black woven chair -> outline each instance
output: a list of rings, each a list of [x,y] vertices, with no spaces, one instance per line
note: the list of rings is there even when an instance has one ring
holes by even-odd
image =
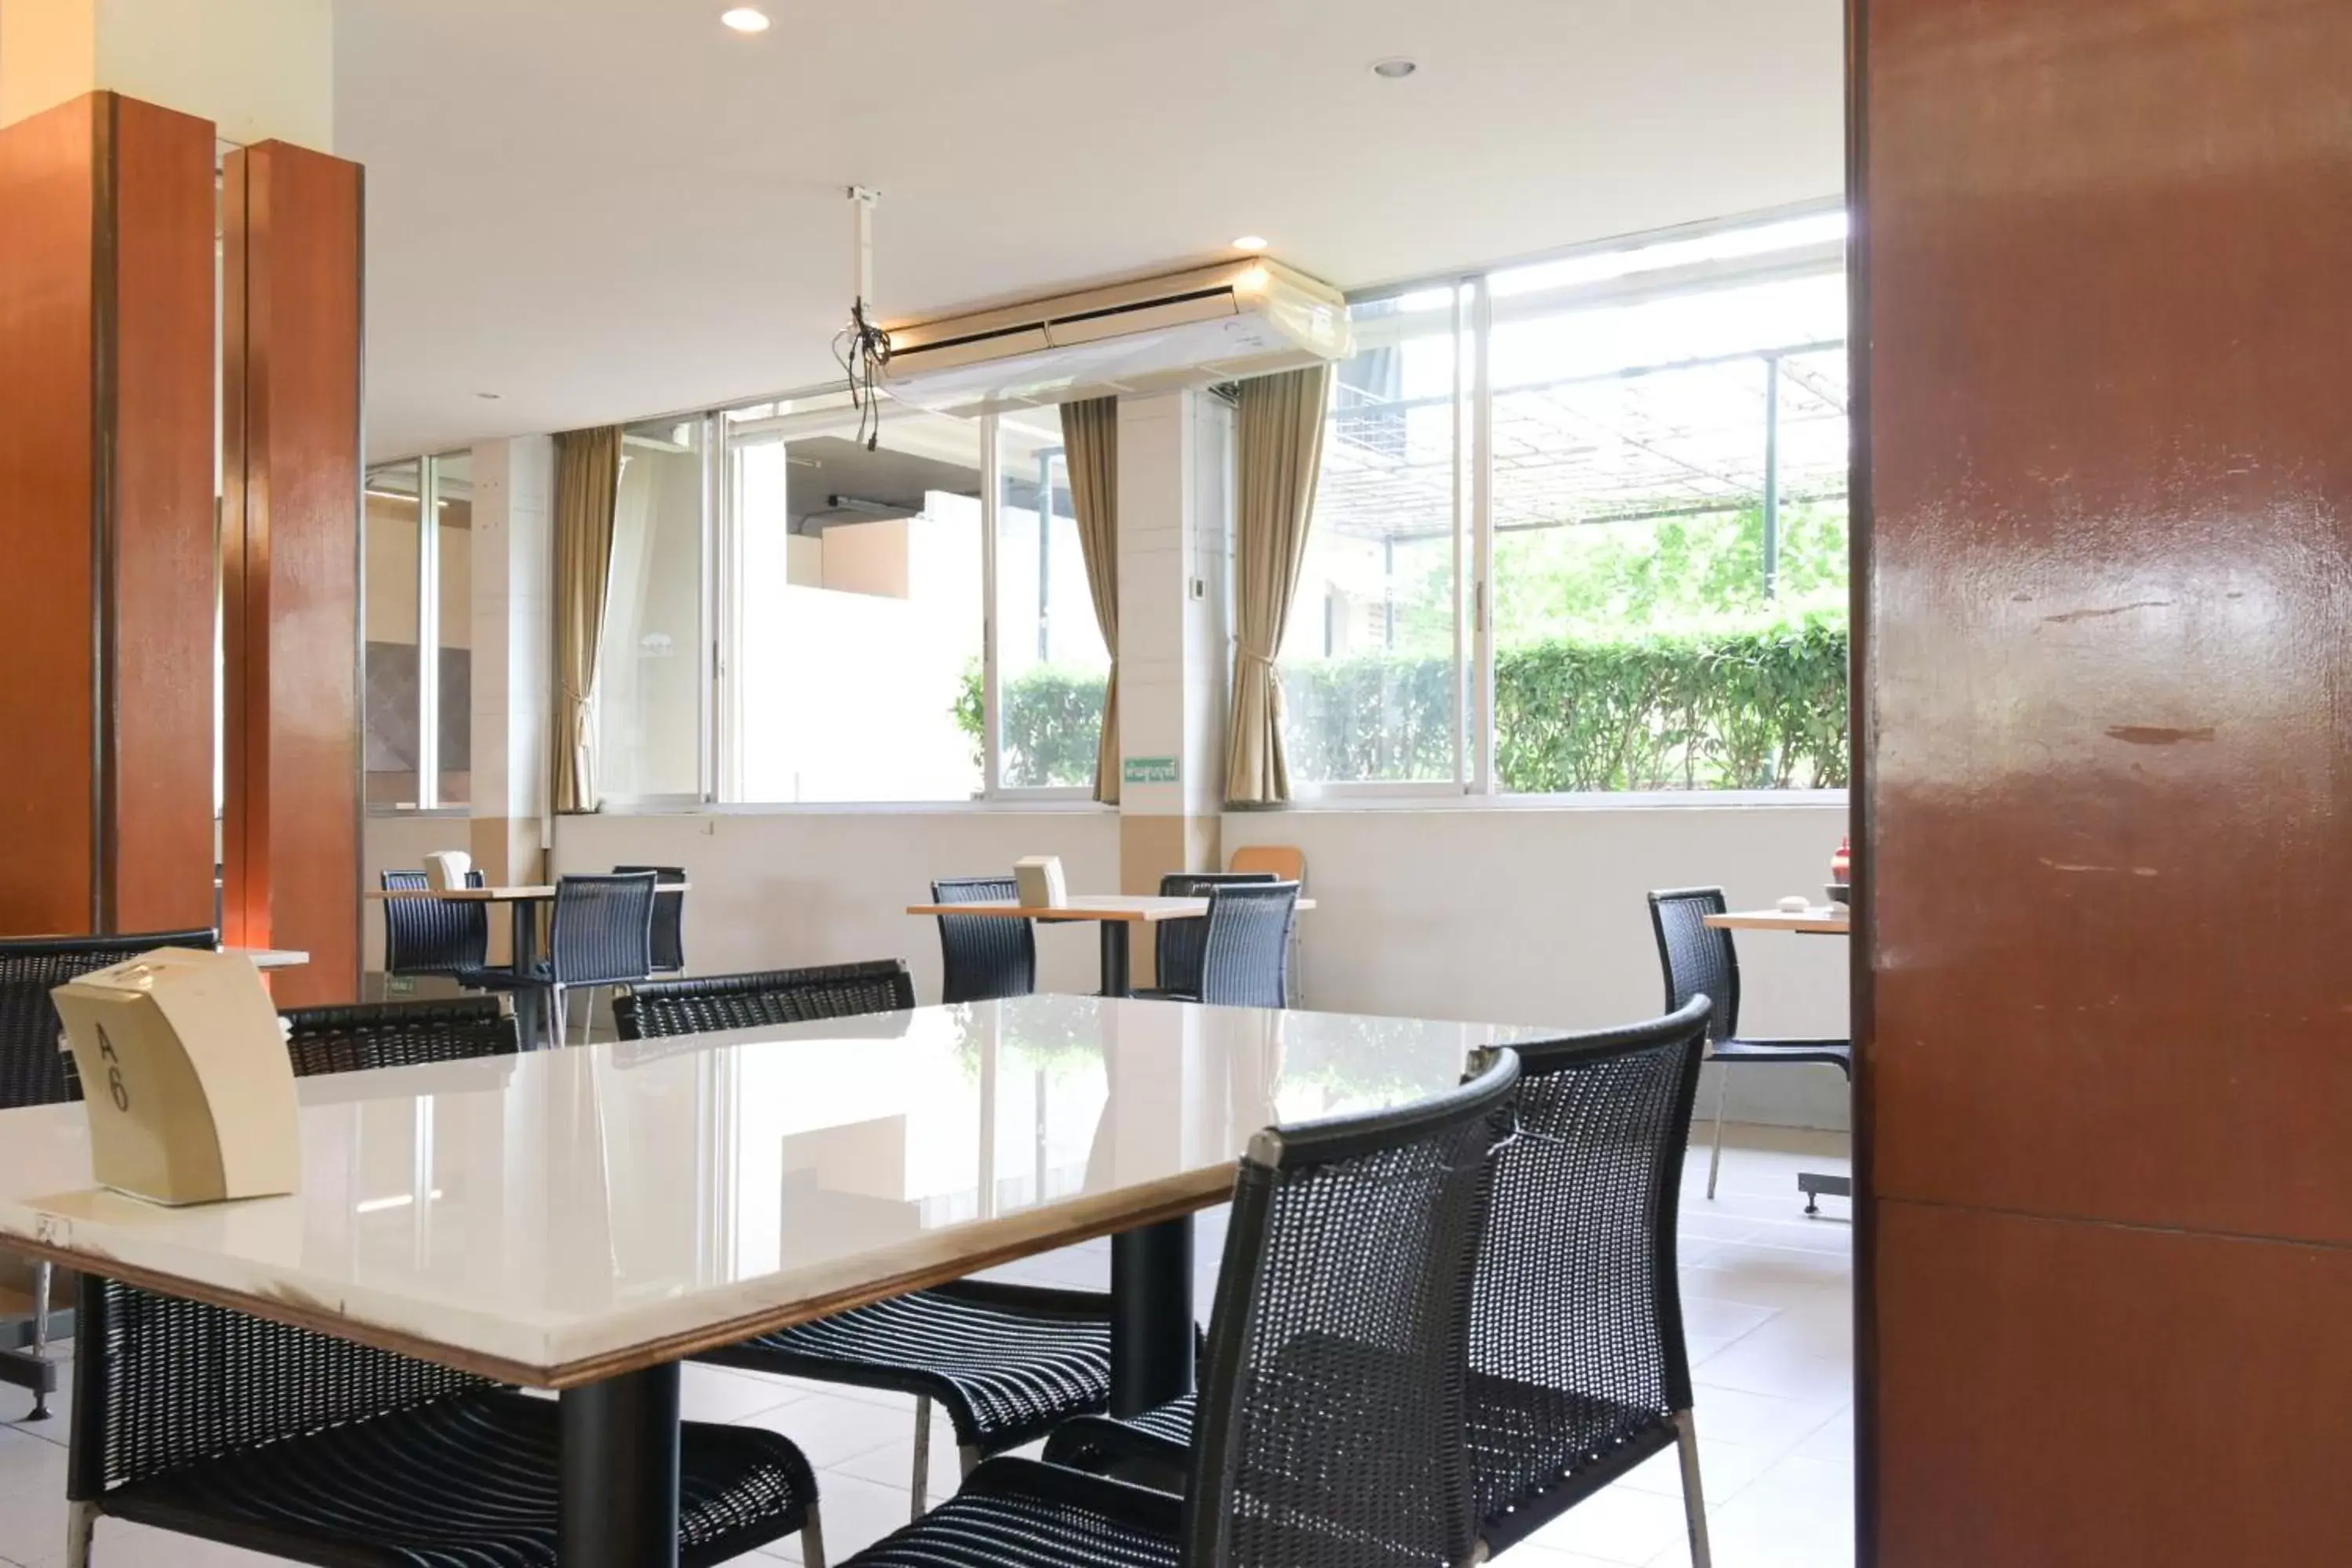
[[[681,973],[686,968],[682,931],[685,894],[681,891],[660,891],[656,894],[652,931],[652,973]],[[688,878],[683,867],[618,865],[614,868],[614,874],[655,872],[658,886],[666,888],[687,883]]]
[[[1469,1358],[1466,1429],[1481,1541],[1488,1555],[1505,1551],[1659,1452],[1678,1447],[1694,1567],[1706,1568],[1709,1552],[1676,1267],[1677,1196],[1708,1012],[1704,997],[1655,1022],[1513,1047],[1522,1063],[1517,1138],[1501,1153],[1477,1277]],[[1092,1417],[1067,1424],[1047,1444],[1046,1460],[1091,1470],[1118,1465],[1167,1478],[1182,1474],[1189,1458],[1195,1407],[1188,1398],[1125,1422]]]
[[[967,1473],[983,1459],[1044,1436],[1066,1419],[1107,1409],[1109,1389],[1110,1298],[1103,1294],[965,1280],[866,1306],[697,1358],[718,1364],[818,1381],[896,1390],[917,1397],[917,1437],[910,1490],[912,1514],[919,1517],[927,1500],[932,1405],[948,1410]],[[615,1018],[624,1039],[839,1017],[912,1007],[912,984],[903,964],[891,961],[633,986],[615,998]]]
[[[904,963],[891,960],[635,984],[618,989],[613,1001],[616,1033],[624,1040],[776,1026],[868,1014],[908,1010],[916,1006],[912,979]]]
[[[556,1568],[560,1408],[476,1376],[236,1312],[84,1275],[78,1323],[73,1427],[68,1462],[69,1565],[87,1568],[97,1519],[106,1515],[330,1568]],[[681,1443],[681,1564],[716,1564],[800,1530],[805,1563],[824,1568],[814,1472],[790,1440],[758,1428],[685,1423]],[[287,1013],[297,1075],[468,1059],[516,1048],[515,1025],[490,998],[457,1002],[306,1009]]]
[[[943,961],[942,1003],[947,1005],[1033,994],[1035,989],[1036,960],[1034,928],[1030,921],[970,916],[941,916],[938,918]],[[1015,900],[1019,893],[1013,877],[949,879],[931,883],[933,903],[950,904]]]
[[[977,1469],[953,1500],[852,1560],[853,1568],[1451,1568],[1475,1560],[1477,1509],[1464,1421],[1474,1272],[1493,1186],[1494,1151],[1509,1141],[1519,1064],[1507,1051],[1472,1084],[1406,1110],[1269,1130],[1254,1141],[1236,1182],[1199,1405],[1202,1440],[1189,1448],[1181,1498],[1034,1460],[997,1459]]]
[[[61,1048],[62,1024],[49,995],[53,989],[79,976],[163,946],[211,951],[218,948],[218,934],[211,929],[119,935],[0,940],[0,1110],[80,1100],[70,1057]],[[49,1263],[37,1263],[32,1269],[33,1342],[28,1353],[7,1352],[0,1380],[28,1387],[36,1402],[26,1419],[46,1420],[56,1371],[47,1358],[54,1272]]]
[[[396,976],[445,976],[464,982],[488,964],[488,912],[487,904],[478,900],[404,898],[383,900],[385,944],[384,973]],[[380,876],[384,891],[430,889],[428,874],[420,870],[385,870]],[[467,873],[467,888],[487,887],[484,872],[473,870]]]
[[[1192,1001],[1199,1000],[1202,958],[1207,934],[1208,920],[1202,918],[1155,922],[1155,985],[1132,992],[1137,997]],[[1279,880],[1271,872],[1181,872],[1162,875],[1158,891],[1162,898],[1208,898],[1216,887],[1237,884],[1262,884]]]
[[[1295,882],[1273,881],[1255,884],[1226,884],[1211,887],[1201,964],[1199,1000],[1211,1005],[1281,1008],[1287,1005],[1289,957],[1300,886]]]
[[[562,1045],[567,1029],[566,995],[572,990],[590,992],[589,1022],[593,1022],[594,989],[646,980],[652,972],[652,929],[657,885],[655,872],[649,871],[610,875],[568,875],[559,879],[550,930],[549,956],[520,975],[509,966],[476,971],[469,983],[490,989],[546,991],[548,1045]]]
[[[560,1407],[458,1372],[217,1308],[84,1275],[77,1335],[68,1564],[87,1568],[97,1519],[109,1516],[328,1568],[556,1568]],[[713,1565],[801,1530],[806,1563],[823,1564],[815,1479],[805,1458],[785,1437],[758,1428],[685,1423],[681,1438],[680,1563]]]
[[[1708,1059],[1722,1064],[1827,1065],[1851,1078],[1853,1049],[1849,1039],[1752,1038],[1738,1036],[1740,988],[1737,951],[1731,931],[1705,926],[1706,915],[1727,913],[1726,897],[1720,887],[1652,891],[1649,902],[1664,976],[1668,1008],[1678,1008],[1695,996],[1706,995],[1715,1004],[1708,1032]],[[1727,1073],[1717,1068],[1706,1197],[1715,1198],[1720,1164]]]
[[[476,997],[457,1000],[335,1005],[288,1010],[280,1014],[289,1031],[288,1047],[297,1077],[474,1058],[519,1052],[520,1045],[516,1021],[495,997]]]

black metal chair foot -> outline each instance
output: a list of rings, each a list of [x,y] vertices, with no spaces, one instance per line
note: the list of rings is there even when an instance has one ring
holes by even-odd
[[[37,1397],[32,1411],[24,1418],[27,1422],[47,1420],[52,1416],[46,1395]]]

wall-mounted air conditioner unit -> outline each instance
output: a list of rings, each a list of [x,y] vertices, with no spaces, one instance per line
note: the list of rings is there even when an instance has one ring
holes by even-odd
[[[1351,348],[1344,300],[1335,289],[1275,261],[1253,258],[978,312],[893,327],[884,386],[899,402],[966,417],[990,410],[1048,405],[1104,395],[1146,393],[1245,378],[1346,357]]]

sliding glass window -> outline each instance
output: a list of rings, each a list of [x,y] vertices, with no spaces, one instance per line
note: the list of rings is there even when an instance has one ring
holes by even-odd
[[[706,419],[697,416],[637,423],[624,429],[606,604],[598,659],[595,749],[600,795],[619,804],[691,803],[704,798],[705,701],[708,687],[705,565],[707,524]]]
[[[1460,641],[1466,459],[1462,408],[1471,356],[1464,325],[1472,290],[1449,285],[1358,305],[1349,310],[1357,350],[1334,374],[1312,523],[1277,665],[1285,696],[1284,735],[1291,775],[1302,784],[1438,784],[1457,787],[1464,775]]]
[[[723,416],[729,624],[725,800],[763,804],[957,801],[982,795],[983,779],[983,426],[892,407],[871,447],[858,438],[856,416],[820,398],[815,407],[768,405]]]
[[[1842,213],[1680,231],[1463,280],[1414,287],[1351,302],[1357,353],[1335,374],[1311,537],[1281,657],[1291,770],[1302,795],[1377,793],[1567,794],[1843,786],[1848,775],[1845,595],[1848,441]]]
[[[1109,662],[1092,598],[1071,491],[1056,409],[1005,412],[995,421],[999,481],[995,554],[999,788],[1089,792],[1094,779]],[[976,749],[984,734],[981,667],[973,665],[959,701],[959,718]]]

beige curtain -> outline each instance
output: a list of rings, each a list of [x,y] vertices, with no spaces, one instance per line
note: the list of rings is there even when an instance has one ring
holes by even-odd
[[[1110,662],[1098,747],[1094,798],[1113,804],[1120,799],[1120,750],[1118,739],[1118,639],[1117,488],[1118,467],[1117,398],[1106,397],[1061,405],[1060,416],[1078,532],[1095,612]]]
[[[1235,567],[1236,653],[1227,746],[1226,799],[1236,805],[1286,801],[1291,794],[1281,735],[1282,693],[1275,665],[1301,570],[1315,496],[1331,371],[1324,365],[1243,382],[1238,402]]]
[[[597,810],[593,697],[607,601],[622,446],[622,429],[610,427],[557,434],[554,503],[557,637],[553,808],[561,814]]]

